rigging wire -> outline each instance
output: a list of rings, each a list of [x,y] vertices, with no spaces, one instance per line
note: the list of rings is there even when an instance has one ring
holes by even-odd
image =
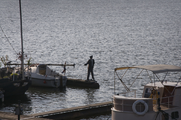
[[[125,84],[122,79],[121,79],[116,71],[115,72],[118,78],[121,82],[127,91],[131,91],[130,90]]]
[[[130,86],[129,88],[131,88],[134,83],[139,76],[141,74],[143,70],[139,73],[139,75],[137,75],[137,76],[133,82]]]
[[[4,32],[1,26],[0,24],[0,26],[1,30],[5,37],[8,42],[16,54],[18,54],[10,42],[8,38]]]

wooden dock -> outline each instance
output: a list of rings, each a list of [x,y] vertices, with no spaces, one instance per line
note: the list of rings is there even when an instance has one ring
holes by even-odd
[[[103,102],[105,103],[100,103],[94,104],[83,106],[76,107],[63,109],[40,113],[29,115],[30,117],[37,118],[43,118],[57,120],[65,120],[78,118],[94,115],[98,114],[111,113],[112,102]]]
[[[90,81],[80,79],[76,79],[68,78],[67,81],[67,86],[83,87],[86,88],[92,88],[99,89],[100,86],[98,82],[97,84],[97,81],[89,80]]]
[[[18,116],[13,113],[1,112],[0,113],[0,120],[18,120]],[[20,115],[20,120],[49,120],[51,119],[41,118],[37,118],[30,116],[24,115]]]
[[[28,115],[22,115],[20,116],[20,120],[67,120],[72,119],[81,118],[93,115],[104,114],[111,113],[112,102],[108,102],[99,103],[88,105],[76,107],[68,108],[57,110],[46,112],[34,114]],[[17,120],[18,118],[18,116],[13,113],[0,112],[0,120]]]

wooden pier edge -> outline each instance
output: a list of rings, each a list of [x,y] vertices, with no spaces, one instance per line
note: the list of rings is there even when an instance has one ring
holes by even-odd
[[[18,119],[18,115],[13,114],[15,113],[1,112],[0,110],[0,120],[17,120]],[[20,115],[20,120],[49,120],[51,119],[41,118],[36,118],[32,116],[24,115]]]
[[[107,102],[99,103],[83,106],[69,108],[58,110],[46,112],[40,113],[30,115],[28,116],[34,117],[50,119],[57,120],[66,120],[76,118],[82,118],[88,116],[99,114],[111,113],[112,101],[111,102]]]
[[[106,102],[93,104],[82,106],[75,107],[62,109],[58,110],[51,111],[47,112],[40,113],[28,115],[20,115],[20,120],[66,120],[78,118],[81,118],[93,115],[99,114],[111,113],[112,101],[110,102]],[[0,120],[17,120],[18,118],[18,116],[13,113],[1,112],[0,110]]]
[[[79,79],[67,78],[67,86],[81,87],[88,88],[92,88],[99,89],[100,86],[98,82],[97,81],[89,80],[90,81]]]

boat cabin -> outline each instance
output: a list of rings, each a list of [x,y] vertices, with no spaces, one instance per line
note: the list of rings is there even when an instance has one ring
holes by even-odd
[[[169,81],[165,79],[167,75],[168,72],[181,72],[181,67],[176,66],[172,65],[150,65],[146,66],[141,66],[125,67],[117,68],[115,69],[115,73],[123,85],[127,92],[121,95],[113,95],[113,106],[111,110],[112,110],[112,120],[119,120],[123,118],[126,120],[176,120],[181,120],[181,101],[180,103],[181,97],[181,81],[180,83],[181,78],[178,73],[179,78],[177,79],[173,79]],[[150,78],[157,78],[158,80],[153,79],[155,81],[144,85],[142,96],[137,98],[136,95],[136,91],[134,97],[130,97],[125,94],[132,92],[134,92],[129,89],[133,85],[131,84],[129,88],[122,79],[125,75],[127,71],[127,69],[135,69],[133,68],[142,69],[142,70],[138,75],[136,78],[141,74],[143,70],[146,70],[151,81],[152,79]],[[126,68],[126,72],[125,72],[122,77],[119,77],[116,71],[119,70],[125,70]],[[156,75],[160,73],[166,73],[163,80],[159,80],[161,79]],[[148,71],[150,71],[153,73],[154,77],[150,77]],[[134,83],[136,79],[132,81]]]
[[[58,76],[59,74],[49,68],[47,65],[43,64],[39,64],[39,65],[31,67],[30,68],[30,72],[32,73],[36,73],[37,75],[37,73],[44,76]]]
[[[152,98],[156,100],[153,100],[153,104],[157,104],[157,99],[160,98],[160,103],[161,105],[174,106],[181,106],[181,102],[178,101],[181,100],[181,94],[178,93],[181,93],[181,83],[172,82],[168,82],[166,81],[162,83],[160,82],[150,83],[144,86],[143,94],[142,95],[143,98]]]

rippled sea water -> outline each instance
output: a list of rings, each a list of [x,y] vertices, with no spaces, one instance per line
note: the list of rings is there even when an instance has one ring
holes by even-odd
[[[56,89],[36,88],[32,87],[26,92],[26,96],[22,99],[22,104],[24,107],[24,114],[30,114],[79,106],[110,101],[113,94],[114,85],[114,68],[125,66],[159,64],[169,64],[181,66],[181,0],[90,0],[22,0],[23,29],[24,47],[24,53],[33,58],[34,63],[62,63],[66,62],[71,64],[74,63],[76,64],[75,68],[71,67],[67,67],[67,77],[74,78],[86,79],[87,69],[84,65],[88,60],[90,55],[93,55],[96,63],[94,69],[95,77],[100,85],[100,89],[89,89],[73,87],[68,87],[64,90]],[[8,55],[10,60],[16,62],[17,57],[16,53],[21,52],[19,9],[19,0],[0,0],[0,25],[2,29],[0,32],[0,56]],[[18,102],[15,100],[8,100],[8,102],[2,105],[1,105],[0,111],[13,112],[14,106]],[[102,115],[89,118],[84,118],[89,120],[96,119],[108,119],[111,115]],[[135,84],[133,87],[138,89],[137,95],[141,95],[141,85]],[[52,67],[55,71],[62,72],[63,68],[61,67]],[[117,91],[123,91],[124,88],[121,85]],[[118,80],[116,84],[120,84]]]

